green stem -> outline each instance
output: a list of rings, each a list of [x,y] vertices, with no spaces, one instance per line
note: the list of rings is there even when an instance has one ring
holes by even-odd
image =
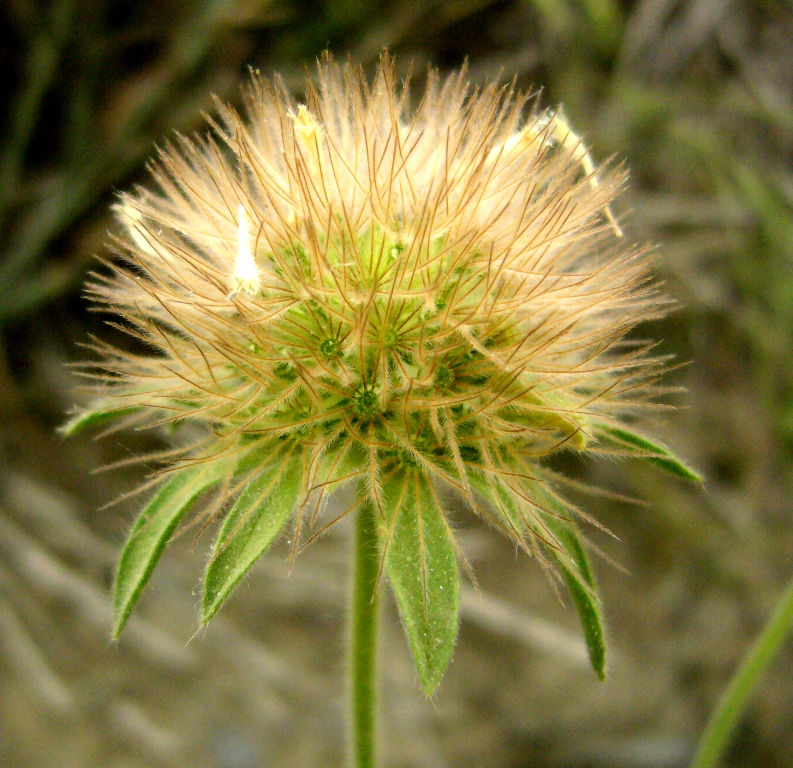
[[[705,729],[691,768],[715,768],[719,763],[729,743],[738,722],[755,687],[776,656],[793,627],[793,580],[790,581],[774,613],[749,650],[720,700]]]
[[[358,508],[356,522],[355,559],[351,612],[351,666],[351,693],[352,765],[356,768],[375,768],[376,669],[377,620],[378,610],[377,589],[379,564],[378,535],[374,509],[371,504],[363,503]]]

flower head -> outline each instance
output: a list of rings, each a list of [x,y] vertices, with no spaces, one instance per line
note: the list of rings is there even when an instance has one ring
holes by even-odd
[[[127,330],[152,350],[143,355],[102,347],[105,387],[95,412],[138,410],[151,423],[194,421],[206,425],[205,437],[172,451],[161,485],[134,529],[120,567],[116,594],[119,630],[171,532],[194,499],[214,486],[217,509],[225,515],[207,572],[202,619],[207,620],[285,524],[292,524],[296,549],[328,525],[320,516],[325,498],[343,484],[353,485],[355,506],[369,505],[377,514],[381,563],[392,584],[425,687],[433,689],[451,653],[457,624],[458,558],[452,523],[455,497],[566,578],[582,613],[596,668],[602,673],[594,585],[574,525],[585,514],[559,494],[559,480],[544,460],[560,450],[636,452],[674,465],[663,449],[623,426],[620,420],[650,397],[658,363],[626,336],[639,322],[659,314],[663,305],[649,283],[646,250],[626,244],[608,206],[622,182],[620,174],[596,169],[582,143],[558,112],[527,113],[527,98],[495,85],[472,91],[462,73],[443,81],[431,72],[425,94],[416,105],[385,56],[370,85],[357,70],[324,60],[299,107],[284,90],[256,76],[247,93],[247,118],[222,105],[213,138],[177,141],[154,171],[159,190],[125,195],[118,209],[128,232],[111,276],[96,277],[89,291],[94,300],[125,319]]]

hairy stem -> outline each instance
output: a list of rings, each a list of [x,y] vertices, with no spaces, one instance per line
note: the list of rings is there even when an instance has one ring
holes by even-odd
[[[791,580],[767,624],[750,648],[721,698],[704,731],[691,768],[715,768],[720,762],[751,695],[762,676],[773,661],[793,628],[793,580]]]
[[[357,512],[355,546],[355,558],[351,612],[350,663],[351,685],[351,754],[353,768],[375,768],[376,676],[377,620],[378,611],[377,588],[379,564],[377,529],[374,509],[370,503],[362,503]]]

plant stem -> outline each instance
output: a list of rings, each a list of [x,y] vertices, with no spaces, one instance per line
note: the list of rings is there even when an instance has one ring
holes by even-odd
[[[755,687],[776,656],[785,640],[793,627],[793,578],[788,585],[774,613],[750,648],[721,698],[705,729],[691,768],[715,768],[719,763],[750,697]]]
[[[356,768],[375,768],[376,676],[377,619],[378,611],[377,588],[379,565],[378,536],[374,509],[370,503],[362,503],[357,510],[356,524],[355,555],[351,612],[351,661],[350,665],[351,692],[352,765]]]

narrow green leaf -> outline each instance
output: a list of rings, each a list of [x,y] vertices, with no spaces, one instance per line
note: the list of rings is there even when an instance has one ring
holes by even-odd
[[[383,523],[386,540],[390,537],[386,559],[386,569],[397,600],[402,620],[425,693],[429,697],[436,688],[451,657],[457,633],[459,605],[459,574],[454,544],[438,499],[432,486],[419,471],[408,471],[397,475],[386,483],[383,492],[386,519]]]
[[[498,480],[489,477],[482,473],[469,470],[467,477],[470,487],[486,500],[490,513],[496,515],[504,526],[505,533],[511,536],[517,542],[522,536],[525,524],[519,513],[515,508],[512,499],[507,497],[506,492],[501,488]]]
[[[552,520],[545,520],[572,563],[565,560],[556,552],[549,548],[550,553],[566,582],[578,612],[587,645],[590,661],[595,672],[601,680],[605,680],[606,650],[602,614],[594,580],[585,550],[582,545],[574,522],[558,519]]]
[[[296,449],[286,449],[269,461],[242,492],[224,521],[214,546],[213,554],[206,570],[200,622],[205,623],[210,620],[246,573],[271,544],[282,528],[298,499],[301,489],[303,474],[303,460]]]
[[[602,617],[594,579],[574,522],[568,518],[570,514],[561,502],[539,483],[525,483],[524,493],[536,503],[537,508],[521,514],[520,506],[527,503],[495,478],[491,485],[486,478],[472,473],[469,478],[473,487],[488,499],[491,505],[499,510],[504,519],[521,534],[525,531],[526,525],[539,516],[546,529],[544,532],[538,522],[531,526],[535,534],[548,538],[548,532],[557,540],[545,548],[552,562],[564,578],[575,604],[582,626],[592,667],[601,680],[605,677],[606,651]]]
[[[543,531],[539,525],[538,510],[526,510],[526,502],[521,499],[499,478],[489,477],[478,473],[470,472],[468,476],[469,483],[488,503],[491,513],[495,513],[507,534],[511,536],[516,543],[521,544],[526,543],[527,528],[531,527],[531,533],[535,536],[543,536]]]
[[[601,607],[597,592],[597,586],[584,548],[575,521],[569,518],[570,512],[561,500],[556,497],[542,484],[535,482],[527,489],[540,508],[546,511],[542,515],[543,522],[555,539],[559,548],[549,545],[545,547],[554,564],[564,578],[578,612],[593,669],[601,680],[605,680],[606,654],[605,637]]]
[[[109,407],[80,411],[73,416],[57,430],[66,437],[70,437],[84,430],[102,426],[124,417],[140,411],[142,407],[116,408]]]
[[[701,475],[689,467],[672,453],[667,447],[633,431],[600,423],[594,425],[597,438],[601,443],[638,456],[666,471],[680,478],[701,484],[703,480]]]
[[[219,481],[225,471],[225,467],[213,462],[208,464],[178,471],[161,487],[137,519],[122,552],[117,571],[113,594],[114,617],[113,637],[117,638],[123,629],[133,608],[176,527],[191,505],[200,494]]]

